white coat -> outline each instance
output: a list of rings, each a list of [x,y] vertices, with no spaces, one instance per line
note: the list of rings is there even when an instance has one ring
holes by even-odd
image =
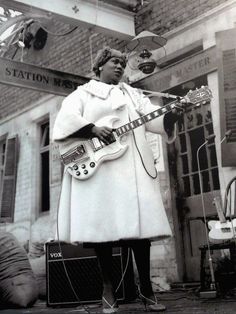
[[[114,241],[122,239],[140,239],[145,238],[154,239],[167,237],[172,234],[161,197],[158,176],[154,179],[156,171],[152,152],[146,140],[145,134],[146,130],[152,132],[162,134],[167,141],[174,141],[174,136],[169,140],[163,128],[163,116],[147,123],[122,137],[122,142],[128,144],[128,148],[124,155],[112,161],[105,161],[91,178],[84,181],[79,181],[66,172],[63,178],[58,217],[59,240],[71,242],[99,242]],[[91,80],[66,97],[56,119],[53,131],[53,141],[61,140],[90,123],[94,123],[101,118],[108,115],[115,115],[120,119],[114,126],[115,128],[139,117],[137,111],[146,114],[159,108],[151,104],[150,100],[138,90],[131,87],[124,83],[117,85],[109,85],[95,80]]]

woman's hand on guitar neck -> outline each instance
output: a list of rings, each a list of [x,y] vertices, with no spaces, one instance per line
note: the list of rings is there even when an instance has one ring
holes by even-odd
[[[113,138],[112,133],[113,129],[105,126],[100,127],[96,126],[94,126],[91,131],[94,136],[99,138],[101,141],[108,145],[111,141],[111,138]]]
[[[170,138],[174,129],[174,125],[177,121],[182,119],[183,114],[183,110],[179,110],[181,109],[174,108],[173,110],[165,114],[164,119],[164,126],[165,130]]]

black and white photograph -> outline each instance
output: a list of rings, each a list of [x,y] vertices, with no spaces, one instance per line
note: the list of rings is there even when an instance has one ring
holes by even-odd
[[[236,314],[236,0],[0,0],[0,314],[77,314],[114,313],[141,314],[154,312],[174,314]]]

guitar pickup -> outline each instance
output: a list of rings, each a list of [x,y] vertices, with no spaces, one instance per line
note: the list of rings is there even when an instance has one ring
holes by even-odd
[[[97,151],[104,147],[106,145],[96,137],[93,138],[89,141],[92,147],[93,151]]]
[[[109,140],[109,144],[107,144],[100,140],[99,138],[95,137],[90,140],[91,145],[94,151],[97,151],[110,144],[116,141],[115,135],[112,133],[110,136]]]
[[[229,227],[221,227],[221,231],[224,233],[228,233],[231,232],[231,228]]]

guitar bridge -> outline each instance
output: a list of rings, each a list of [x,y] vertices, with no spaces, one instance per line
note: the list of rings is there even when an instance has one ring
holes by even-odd
[[[84,145],[80,145],[70,150],[64,154],[61,155],[61,159],[64,165],[70,164],[70,163],[82,158],[86,153],[86,151]]]

